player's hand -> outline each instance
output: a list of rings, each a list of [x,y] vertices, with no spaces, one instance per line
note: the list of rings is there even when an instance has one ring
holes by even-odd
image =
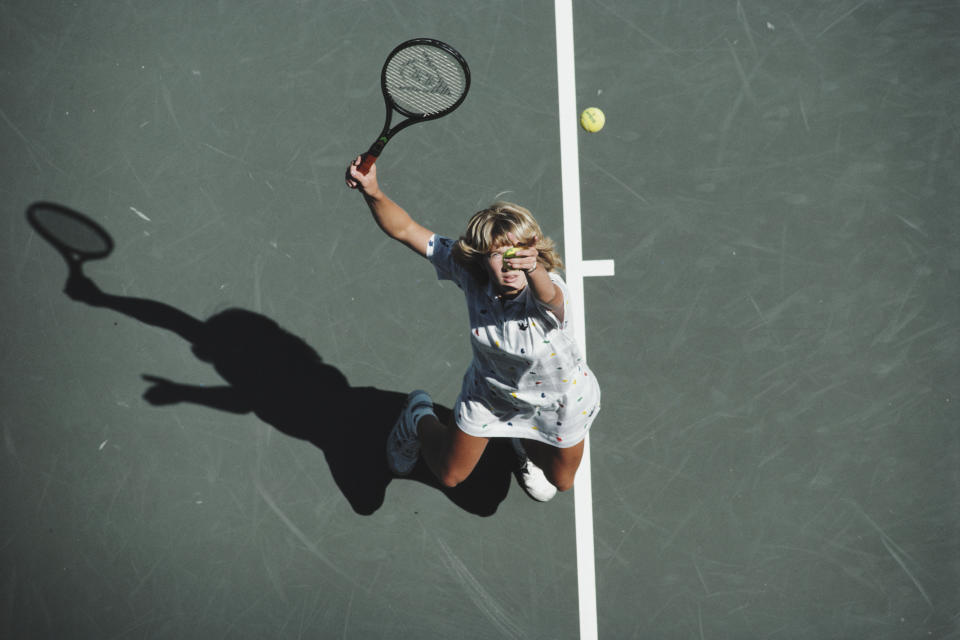
[[[74,269],[72,268],[65,286],[64,291],[70,298],[76,301],[85,303],[95,306],[104,298],[104,294],[93,281],[88,278],[79,268]]]
[[[538,238],[534,236],[529,243],[521,243],[513,233],[509,233],[508,237],[516,251],[510,257],[504,256],[504,263],[507,268],[513,270],[520,270],[530,273],[536,269],[539,252],[536,248]]]
[[[181,385],[172,381],[159,377],[145,374],[142,378],[153,385],[147,389],[143,395],[144,399],[154,406],[164,406],[178,403],[182,400]]]
[[[365,175],[359,172],[358,168],[362,160],[362,156],[358,156],[347,168],[346,183],[349,188],[354,189],[360,189],[366,196],[376,196],[379,192],[376,164],[371,166],[369,172]]]

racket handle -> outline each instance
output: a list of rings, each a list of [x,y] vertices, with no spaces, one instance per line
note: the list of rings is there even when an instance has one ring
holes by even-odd
[[[364,175],[368,174],[371,168],[376,161],[378,156],[371,154],[369,152],[363,155],[360,165],[358,167],[359,172]]]
[[[365,176],[370,170],[370,169],[376,161],[388,140],[388,135],[385,134],[380,137],[368,150],[362,157],[361,163],[358,167],[358,171]]]

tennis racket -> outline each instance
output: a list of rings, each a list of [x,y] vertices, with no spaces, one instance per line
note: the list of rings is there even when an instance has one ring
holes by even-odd
[[[88,260],[104,258],[110,254],[114,247],[113,240],[102,227],[87,216],[61,205],[47,202],[37,202],[30,205],[26,214],[29,223],[37,233],[49,243],[63,256],[71,270]]]
[[[363,156],[357,170],[366,175],[390,139],[400,131],[413,124],[442,117],[456,109],[465,99],[470,83],[470,71],[465,59],[451,46],[438,40],[426,38],[416,38],[400,44],[388,55],[381,73],[381,85],[386,107],[386,116],[383,128],[378,138]],[[390,127],[394,111],[407,118],[394,127]]]

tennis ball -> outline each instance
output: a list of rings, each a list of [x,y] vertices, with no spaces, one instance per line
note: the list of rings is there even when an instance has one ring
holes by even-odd
[[[597,132],[601,130],[605,123],[605,115],[599,108],[591,107],[584,110],[580,117],[580,124],[587,132]]]

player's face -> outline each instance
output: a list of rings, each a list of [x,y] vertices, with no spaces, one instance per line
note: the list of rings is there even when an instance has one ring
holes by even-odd
[[[485,257],[485,266],[491,280],[503,296],[510,297],[517,295],[527,286],[526,274],[521,270],[509,269],[504,262],[503,253],[509,246],[493,248]]]

